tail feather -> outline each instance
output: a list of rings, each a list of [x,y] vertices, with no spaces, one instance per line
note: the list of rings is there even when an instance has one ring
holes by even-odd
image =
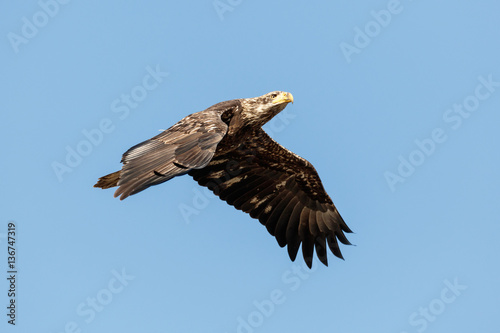
[[[95,187],[105,189],[107,189],[113,187],[118,186],[118,182],[120,178],[120,172],[122,171],[119,171],[115,172],[99,178],[98,182],[93,186]]]

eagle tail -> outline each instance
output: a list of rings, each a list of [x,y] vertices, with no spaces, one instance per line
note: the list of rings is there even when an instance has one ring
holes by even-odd
[[[118,186],[118,182],[120,178],[120,172],[122,171],[117,171],[115,172],[99,178],[98,182],[93,186],[95,187],[105,189],[113,187]]]

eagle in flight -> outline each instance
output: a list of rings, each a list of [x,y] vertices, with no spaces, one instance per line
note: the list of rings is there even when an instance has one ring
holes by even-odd
[[[327,266],[327,246],[335,256],[343,259],[337,240],[346,245],[350,244],[344,233],[352,232],[342,218],[323,186],[317,172],[311,163],[283,147],[266,134],[261,127],[285,108],[289,102],[293,102],[292,93],[276,91],[259,97],[226,101],[214,105],[203,111],[189,115],[158,135],[134,146],[124,153],[122,159],[123,169],[99,178],[94,187],[105,189],[118,186],[114,195],[122,200],[147,188],[167,181],[176,176],[188,174],[202,186],[206,186],[220,198],[236,208],[259,220],[276,239],[281,248],[286,245],[291,260],[295,261],[301,242],[304,261],[311,269],[314,249],[320,261]]]

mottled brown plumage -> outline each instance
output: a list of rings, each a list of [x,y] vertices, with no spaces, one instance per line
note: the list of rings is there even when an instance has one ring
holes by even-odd
[[[284,148],[267,135],[261,127],[293,101],[292,95],[285,92],[272,92],[256,98],[231,100],[217,104],[203,111],[189,115],[170,128],[158,135],[131,148],[123,156],[121,170],[100,178],[94,186],[102,189],[119,186],[114,195],[122,200],[147,188],[164,182],[176,176],[189,174],[201,185],[207,187],[227,203],[259,220],[276,239],[281,247],[287,246],[290,259],[294,261],[301,243],[305,263],[311,268],[314,248],[320,261],[327,265],[327,245],[335,256],[342,258],[337,239],[344,244],[350,244],[343,232],[351,232],[338,212],[331,199],[326,192],[314,167],[306,160]]]

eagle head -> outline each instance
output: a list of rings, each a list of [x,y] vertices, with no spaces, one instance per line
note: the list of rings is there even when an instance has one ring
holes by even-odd
[[[285,108],[288,103],[293,102],[293,96],[290,92],[274,91],[258,97],[245,99],[242,100],[242,109],[241,115],[243,120],[247,125],[256,126],[262,126]]]

